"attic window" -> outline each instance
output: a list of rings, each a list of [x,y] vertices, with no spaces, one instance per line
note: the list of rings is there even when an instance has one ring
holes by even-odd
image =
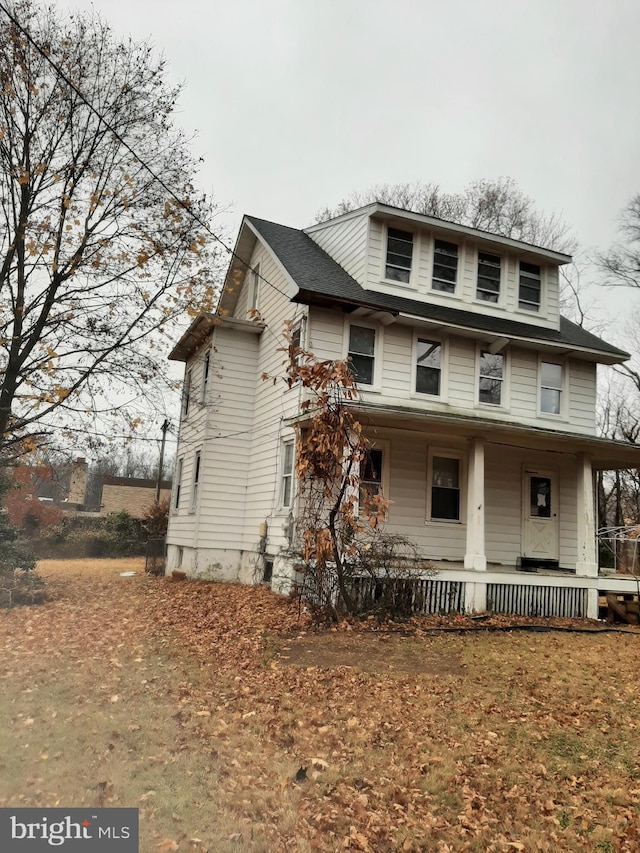
[[[478,252],[477,298],[484,301],[495,303],[499,301],[500,288],[501,266],[501,257],[484,252]]]
[[[440,240],[435,240],[434,252],[433,273],[432,288],[438,291],[454,293],[456,288],[458,264],[458,245]]]
[[[524,262],[520,262],[519,279],[519,299],[518,306],[520,309],[538,312],[540,308],[541,300],[541,271],[540,266]]]
[[[389,227],[387,237],[387,251],[385,273],[386,279],[405,283],[409,283],[411,269],[413,249],[413,233]]]

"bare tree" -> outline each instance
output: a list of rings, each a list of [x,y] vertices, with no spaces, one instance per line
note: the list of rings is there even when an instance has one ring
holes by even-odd
[[[165,62],[155,57],[149,45],[116,41],[107,25],[94,15],[75,14],[63,19],[55,8],[43,8],[29,0],[18,0],[0,10],[0,77],[3,83],[0,110],[0,450],[4,455],[29,445],[28,438],[50,429],[51,418],[78,426],[97,411],[120,410],[130,430],[139,422],[135,408],[140,400],[161,392],[165,378],[163,336],[176,318],[208,308],[215,296],[211,267],[213,260],[202,224],[212,215],[213,207],[191,184],[196,166],[183,133],[174,126],[172,115],[180,89],[167,84]]]
[[[601,253],[597,256],[597,260],[605,275],[604,284],[610,286],[623,286],[640,288],[640,193],[627,204],[620,217],[619,228],[619,238],[608,252]]]
[[[373,202],[377,202],[469,226],[481,230],[559,251],[570,252],[575,248],[576,242],[571,236],[569,226],[556,214],[547,215],[538,211],[532,199],[524,194],[513,179],[503,177],[495,179],[482,179],[472,182],[461,193],[445,193],[438,184],[421,182],[390,184],[378,184],[363,192],[353,192],[333,208],[325,208],[317,214],[316,221],[321,222]]]

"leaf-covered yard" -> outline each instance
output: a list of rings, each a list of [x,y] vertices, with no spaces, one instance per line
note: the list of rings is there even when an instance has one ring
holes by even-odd
[[[139,806],[142,851],[372,851],[636,851],[640,849],[640,633],[479,632],[459,633],[431,632],[432,627],[466,627],[471,620],[431,620],[382,631],[372,623],[314,633],[295,604],[274,597],[266,589],[152,579],[142,575],[140,562],[41,563],[52,597],[45,605],[0,612],[0,644],[3,659],[0,710],[0,806]],[[137,568],[136,577],[120,577],[120,571]]]

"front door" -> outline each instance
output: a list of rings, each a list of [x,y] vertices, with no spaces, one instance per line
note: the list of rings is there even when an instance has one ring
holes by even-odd
[[[525,470],[523,481],[523,557],[557,561],[559,552],[558,543],[558,501],[557,474],[549,471]]]

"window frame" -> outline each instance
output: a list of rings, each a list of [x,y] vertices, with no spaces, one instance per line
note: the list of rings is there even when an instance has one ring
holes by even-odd
[[[201,383],[200,400],[202,404],[206,404],[209,379],[211,367],[211,348],[208,348],[204,354],[202,372]]]
[[[253,310],[258,310],[258,306],[260,286],[260,281],[261,277],[260,272],[260,261],[250,268],[250,277],[248,294],[247,299],[247,314]]]
[[[182,420],[186,421],[189,417],[191,398],[191,392],[193,381],[193,364],[185,369],[185,377],[183,385],[183,394],[181,408],[181,412]]]
[[[541,264],[519,258],[518,262],[517,277],[516,281],[517,285],[517,310],[524,312],[530,316],[535,315],[539,316],[544,314],[544,296],[545,292],[544,269]],[[526,304],[534,305],[534,303],[525,301],[525,305],[522,304],[521,291],[522,284],[521,277],[523,263],[532,266],[537,267],[539,271],[539,300],[536,307],[526,307]]]
[[[476,402],[479,406],[488,408],[492,410],[499,409],[507,409],[509,405],[509,398],[508,394],[509,390],[509,368],[510,362],[509,353],[505,350],[493,353],[486,347],[479,345],[477,346],[476,387]],[[494,378],[492,377],[483,377],[481,372],[482,366],[482,358],[483,354],[496,355],[502,357],[501,396],[500,403],[491,403],[480,399],[480,380],[483,378]]]
[[[384,333],[383,326],[363,320],[359,318],[351,318],[347,316],[345,318],[343,351],[345,360],[349,358],[351,353],[350,348],[351,330],[352,326],[372,330],[374,335],[373,374],[371,384],[363,383],[355,377],[356,386],[359,390],[374,391],[380,391],[381,370],[382,366],[383,341]]]
[[[295,440],[294,437],[282,440],[281,446],[280,457],[279,496],[278,505],[279,510],[289,510],[294,506],[295,492]],[[290,470],[287,473],[287,450],[290,446],[291,452]],[[285,503],[286,480],[289,482],[289,501]]]
[[[440,294],[444,294],[448,296],[456,296],[460,279],[461,243],[457,243],[438,237],[434,237],[432,243],[431,285],[431,291]],[[455,246],[456,250],[456,273],[452,290],[435,286],[435,282],[441,282],[446,285],[450,285],[452,283],[436,277],[435,272],[437,261],[438,243],[445,244],[448,246]]]
[[[466,494],[467,490],[466,469],[466,453],[463,449],[436,447],[429,447],[427,457],[427,475],[426,524],[466,524]],[[459,518],[455,519],[433,517],[433,500],[432,496],[433,482],[433,458],[452,458],[458,461]]]
[[[566,419],[566,413],[568,410],[568,369],[566,361],[559,359],[555,360],[539,355],[538,362],[537,390],[538,398],[538,414],[541,416],[556,419]],[[542,372],[543,364],[555,365],[561,368],[561,376],[560,387],[549,386],[542,383]],[[542,406],[542,393],[544,389],[558,391],[560,395],[558,412],[545,411]]]
[[[202,450],[200,449],[195,452],[194,457],[191,494],[190,511],[192,514],[196,511],[199,493],[199,488],[201,480],[202,456]]]
[[[389,494],[390,472],[390,441],[386,439],[376,439],[375,441],[371,441],[369,449],[382,452],[382,462],[380,480],[380,489],[385,499],[390,500]],[[362,481],[360,478],[360,469],[358,472],[358,486],[356,494],[356,503],[357,507],[356,512],[358,518],[364,518],[365,516],[361,514],[360,497],[360,490],[362,487]],[[373,481],[364,481],[367,482],[375,482]]]
[[[383,256],[382,269],[382,279],[396,286],[410,286],[412,281],[413,273],[415,266],[416,249],[418,241],[418,235],[415,231],[403,228],[399,228],[393,225],[387,224],[385,228],[385,251]],[[390,231],[394,231],[411,235],[411,255],[409,268],[403,267],[396,264],[389,264],[389,247]],[[405,270],[408,273],[406,281],[402,279],[391,278],[386,274],[389,267],[401,270]]]
[[[448,375],[448,339],[435,335],[431,335],[429,330],[423,333],[420,329],[414,330],[412,354],[411,396],[421,400],[440,401],[446,399],[446,394]],[[419,341],[427,341],[431,343],[439,343],[441,348],[440,357],[440,387],[438,395],[433,395],[423,392],[417,390],[418,363],[417,365]]]
[[[476,276],[475,301],[484,306],[499,306],[503,305],[505,260],[503,255],[477,247],[476,252]],[[480,294],[482,292],[494,292],[481,289],[479,285],[480,273],[481,255],[490,256],[499,261],[498,272],[498,282],[497,299],[494,301],[483,298]]]
[[[174,487],[174,492],[172,500],[172,508],[173,512],[178,512],[180,507],[180,502],[182,486],[182,480],[184,464],[184,457],[178,457],[176,464]]]

